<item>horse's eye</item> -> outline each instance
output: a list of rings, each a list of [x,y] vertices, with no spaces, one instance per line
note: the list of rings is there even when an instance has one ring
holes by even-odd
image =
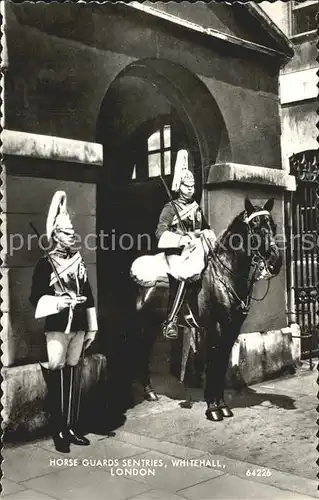
[[[256,228],[260,226],[261,221],[259,216],[257,216],[254,221],[254,227]]]
[[[264,220],[265,224],[271,224],[271,221],[268,215],[264,215]]]

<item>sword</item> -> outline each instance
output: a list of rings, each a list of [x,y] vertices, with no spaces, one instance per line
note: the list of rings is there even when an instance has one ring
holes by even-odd
[[[43,249],[43,250],[51,265],[56,278],[59,285],[61,289],[62,293],[67,293],[67,291],[60,277],[50,253]],[[29,224],[32,229],[38,238],[39,241],[41,237],[41,235],[40,234],[32,222],[29,222]]]
[[[60,277],[55,265],[54,261],[51,256],[50,253],[43,249],[45,254],[49,261],[53,270],[54,274],[56,278],[62,293],[67,295],[71,298],[72,298],[70,294],[65,287]],[[74,308],[75,307],[70,304],[69,309],[69,313],[68,322],[64,333],[70,333],[71,324],[73,319],[73,312]],[[32,222],[29,222],[29,224],[32,229],[38,238],[39,241],[41,236],[39,232]]]
[[[179,213],[173,198],[171,193],[163,177],[160,174],[160,178],[162,182],[167,194],[172,207],[173,207],[175,214],[180,224],[182,230],[185,235],[187,232]]]

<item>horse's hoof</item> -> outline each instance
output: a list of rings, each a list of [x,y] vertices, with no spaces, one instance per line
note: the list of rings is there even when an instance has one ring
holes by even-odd
[[[223,414],[221,410],[222,409],[215,408],[217,409],[207,409],[205,413],[206,416],[208,420],[215,421],[222,421],[223,419]]]
[[[221,411],[223,415],[223,417],[233,417],[234,415],[231,409],[226,405],[225,406],[220,408]]]
[[[179,406],[184,409],[191,409],[193,406],[193,402],[188,400],[186,400],[179,403]]]
[[[217,400],[217,406],[222,412],[223,416],[227,418],[228,417],[233,417],[234,415],[232,411],[226,403],[222,397],[218,402]]]
[[[159,400],[159,398],[156,392],[154,390],[144,394],[146,395],[143,397],[149,402],[155,402]]]
[[[151,387],[147,387],[149,388],[145,388],[144,395],[144,399],[148,401],[149,402],[155,402],[159,400],[159,398],[157,394],[153,388]]]

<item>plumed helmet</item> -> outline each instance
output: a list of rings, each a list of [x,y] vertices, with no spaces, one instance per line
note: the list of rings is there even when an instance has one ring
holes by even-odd
[[[174,171],[174,175],[172,185],[172,191],[177,192],[178,192],[180,187],[181,181],[184,171],[188,170],[188,152],[186,149],[182,149],[177,152],[177,154]]]
[[[193,173],[189,170],[184,170],[182,174],[181,180],[181,184],[184,184],[188,186],[193,186],[195,185],[195,181]]]
[[[73,229],[72,222],[67,207],[67,194],[63,191],[56,191],[52,199],[49,209],[46,222],[46,232],[48,241],[52,241],[52,237],[53,233],[56,229]]]
[[[182,183],[189,185],[195,185],[194,177],[192,173],[188,168],[188,152],[185,148],[178,151],[175,165],[173,182],[172,183],[172,191],[178,192]]]

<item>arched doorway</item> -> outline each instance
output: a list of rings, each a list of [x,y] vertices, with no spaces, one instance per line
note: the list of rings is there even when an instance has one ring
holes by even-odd
[[[156,251],[155,231],[160,211],[167,200],[167,195],[160,181],[159,174],[163,176],[170,187],[177,152],[181,147],[189,150],[190,166],[195,176],[197,198],[200,202],[206,166],[214,164],[223,140],[228,137],[220,111],[208,90],[196,76],[184,68],[166,61],[149,59],[133,63],[120,73],[109,88],[102,103],[97,128],[98,142],[102,142],[104,150],[104,165],[99,178],[97,190],[97,232],[104,235],[104,242],[98,250],[97,258],[100,324],[103,330],[115,332],[125,327],[131,294],[130,290],[129,269],[132,262],[138,255]]]

